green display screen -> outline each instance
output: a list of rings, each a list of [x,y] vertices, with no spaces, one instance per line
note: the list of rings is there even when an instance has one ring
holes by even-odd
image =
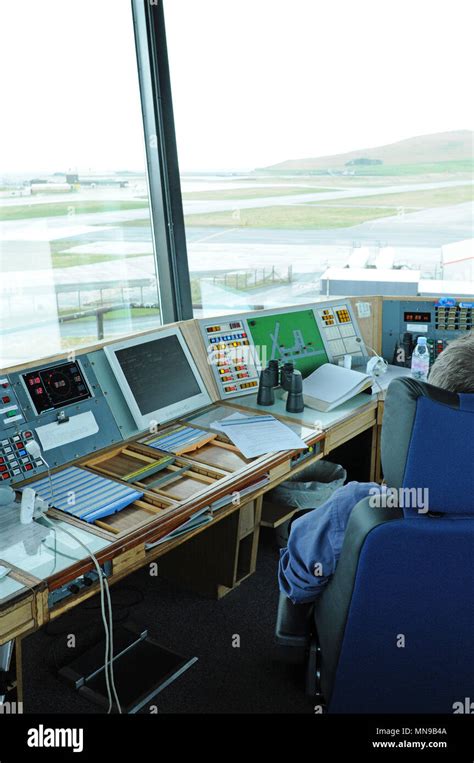
[[[283,362],[293,362],[295,367],[305,377],[321,365],[328,362],[328,359],[314,314],[312,310],[298,311],[248,318],[247,323],[259,357],[264,366],[270,359],[277,359]]]

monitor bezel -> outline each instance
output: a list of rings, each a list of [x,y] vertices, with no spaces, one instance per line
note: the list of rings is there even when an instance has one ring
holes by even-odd
[[[211,399],[191,353],[181,332],[178,327],[171,327],[104,346],[104,351],[116,380],[120,388],[138,429],[145,430],[154,425],[159,425],[192,412],[211,403]],[[176,336],[200,390],[197,394],[146,414],[142,413],[134,397],[132,390],[122,369],[116,353],[121,350],[163,339],[170,336]]]

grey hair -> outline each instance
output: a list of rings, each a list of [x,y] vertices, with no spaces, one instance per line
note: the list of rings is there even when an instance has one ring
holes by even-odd
[[[453,392],[464,393],[474,393],[474,334],[470,333],[449,343],[435,361],[429,373],[428,382],[433,385]]]

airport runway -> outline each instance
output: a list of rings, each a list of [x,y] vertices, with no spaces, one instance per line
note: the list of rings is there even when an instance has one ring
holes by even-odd
[[[184,200],[183,205],[185,215],[197,214],[274,206],[299,205],[309,203],[340,200],[371,196],[375,197],[384,194],[398,194],[409,191],[424,190],[433,190],[461,186],[472,185],[472,181],[446,181],[442,182],[399,185],[372,188],[362,187],[327,192],[255,198],[257,199],[200,201]],[[74,201],[85,201],[79,197],[68,196],[67,200],[70,204],[72,212],[67,216],[68,226],[116,225],[126,221],[149,219],[149,208],[74,214]],[[64,216],[49,217],[0,222],[0,234],[4,240],[16,240],[24,228],[40,228],[55,229],[64,227]],[[48,199],[49,203],[59,199]],[[22,198],[21,203],[26,203]],[[10,199],[7,206],[11,205]],[[39,203],[37,199],[33,203]],[[6,203],[4,199],[2,206]]]
[[[347,246],[356,244],[404,246],[438,247],[451,242],[473,237],[474,203],[466,203],[381,218],[350,227],[321,230],[296,230],[251,228],[187,227],[186,231],[188,244],[199,243],[220,243],[305,245],[323,244]],[[88,241],[110,241],[151,242],[151,231],[146,227],[128,226],[124,228],[116,227],[97,229],[85,233],[77,238],[77,244],[84,244]]]

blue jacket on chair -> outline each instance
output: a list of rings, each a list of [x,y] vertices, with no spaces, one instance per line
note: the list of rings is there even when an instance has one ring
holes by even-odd
[[[287,547],[281,550],[278,575],[280,591],[286,595],[293,603],[305,603],[313,601],[319,596],[334,572],[341,552],[346,528],[352,510],[359,501],[375,492],[380,491],[381,487],[375,483],[365,483],[351,482],[338,489],[322,506],[306,513],[294,521],[292,525]]]

